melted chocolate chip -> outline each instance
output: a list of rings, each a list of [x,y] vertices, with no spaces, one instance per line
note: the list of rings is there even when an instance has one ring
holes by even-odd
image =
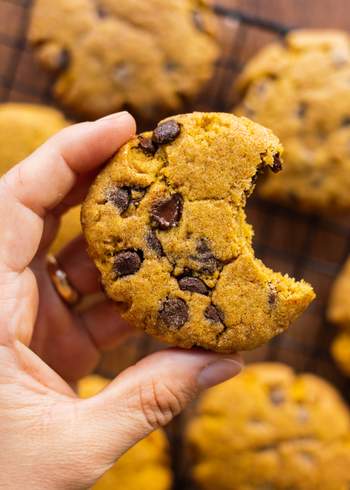
[[[153,143],[157,145],[161,145],[168,144],[174,141],[179,135],[181,131],[181,125],[174,120],[170,120],[162,123],[158,125],[158,127],[154,130],[152,138]]]
[[[201,270],[210,274],[213,274],[217,268],[219,263],[212,251],[206,238],[201,238],[198,242],[196,249],[196,255],[191,257],[194,260],[203,264]]]
[[[269,394],[270,400],[272,404],[277,406],[283,404],[286,400],[285,394],[283,390],[280,388],[276,387],[271,389]]]
[[[156,234],[152,229],[146,236],[146,240],[147,244],[151,250],[152,250],[156,253],[159,258],[163,255],[163,250],[162,245],[158,238],[157,238]]]
[[[350,126],[350,116],[346,116],[342,119],[341,126],[344,127]]]
[[[212,322],[217,323],[223,323],[224,321],[224,315],[221,309],[217,307],[212,304],[210,304],[206,309],[204,313],[205,318]]]
[[[67,69],[70,63],[71,59],[70,53],[67,49],[63,48],[58,54],[56,58],[52,67],[54,70],[59,71],[63,71]]]
[[[177,226],[180,220],[182,215],[183,205],[183,200],[180,194],[174,194],[168,198],[157,202],[153,204],[151,211],[151,217],[153,222],[156,227],[162,230],[166,230]]]
[[[197,30],[201,31],[199,32],[204,32],[205,30],[205,28],[203,16],[200,11],[193,11],[192,16],[193,23]]]
[[[121,187],[123,188],[119,188],[109,189],[109,190],[107,194],[107,200],[115,206],[121,214],[125,212],[128,208],[131,202],[131,193],[130,189],[126,187]]]
[[[272,167],[271,168],[274,173],[277,173],[281,171],[283,167],[282,166],[282,162],[280,158],[280,154],[278,153],[274,155],[274,162]]]
[[[300,118],[304,118],[306,114],[308,107],[308,106],[305,102],[301,102],[297,110],[297,116]]]
[[[127,250],[117,254],[115,258],[114,266],[114,270],[116,273],[117,277],[121,277],[133,274],[137,272],[140,268],[142,263],[143,257],[142,252],[138,251],[131,250]]]
[[[174,329],[179,329],[188,321],[189,317],[189,311],[188,306],[185,301],[179,298],[169,298],[164,301],[161,308],[159,312],[159,317],[162,322],[169,328]]]
[[[102,19],[107,17],[108,15],[108,13],[104,6],[103,6],[97,3],[96,10],[98,17],[102,18]]]
[[[203,281],[198,278],[194,277],[182,277],[178,282],[181,290],[200,294],[204,295],[208,295],[209,294],[209,290],[208,288]]]
[[[270,307],[272,308],[276,305],[278,294],[277,296],[277,291],[275,287],[272,283],[269,283],[268,302]]]
[[[164,66],[166,72],[171,73],[177,70],[179,67],[178,63],[177,63],[174,61],[170,60],[166,62]]]
[[[154,155],[158,149],[156,144],[152,141],[152,139],[147,137],[139,136],[139,143],[138,147],[147,155],[155,156]]]

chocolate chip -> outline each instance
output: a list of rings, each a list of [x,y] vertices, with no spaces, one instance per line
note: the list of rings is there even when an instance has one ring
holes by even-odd
[[[55,71],[60,72],[66,70],[70,64],[71,58],[69,51],[65,48],[61,48],[63,49],[58,50],[55,54],[50,60],[50,68]]]
[[[283,404],[286,400],[285,394],[283,390],[281,388],[275,387],[270,390],[270,392],[269,396],[272,403],[273,404],[277,406]]]
[[[151,211],[151,217],[153,222],[156,227],[162,230],[166,230],[177,226],[181,218],[183,209],[183,200],[180,194],[174,194],[168,198],[157,202],[153,204]]]
[[[163,255],[163,250],[162,245],[158,238],[157,238],[156,234],[152,229],[146,236],[146,240],[147,244],[151,250],[152,250],[156,253],[159,258]]]
[[[269,286],[268,298],[268,302],[270,307],[272,308],[276,305],[277,297],[278,297],[276,288],[275,287],[272,283],[269,283],[268,288]]]
[[[121,277],[133,274],[137,272],[140,268],[143,260],[143,255],[141,251],[127,250],[117,254],[115,258],[114,266],[114,270],[118,276],[116,277]]]
[[[139,137],[139,143],[138,148],[139,148],[147,155],[155,156],[154,155],[158,149],[157,147],[153,142],[151,138],[140,136]]]
[[[209,294],[209,290],[208,288],[203,281],[198,278],[194,277],[182,277],[178,282],[181,290],[200,294],[204,295],[208,295]]]
[[[170,60],[166,62],[164,66],[166,72],[171,73],[177,70],[179,67],[178,63],[175,62],[171,60]]]
[[[213,274],[217,268],[219,264],[219,262],[214,255],[211,249],[208,240],[205,238],[203,238],[198,241],[196,249],[196,255],[191,257],[194,260],[203,264],[201,270],[210,274]]]
[[[179,135],[181,131],[181,125],[174,120],[170,120],[162,123],[158,125],[158,127],[154,130],[152,139],[154,144],[161,145],[168,144],[174,141]]]
[[[301,102],[298,107],[297,112],[297,116],[300,118],[304,118],[306,114],[308,107],[308,106],[305,102]]]
[[[274,173],[277,173],[281,171],[283,167],[282,166],[282,162],[280,158],[280,154],[278,153],[274,155],[274,162],[272,167],[271,168]]]
[[[341,126],[343,127],[350,126],[350,116],[346,116],[342,119]]]
[[[197,11],[193,11],[192,16],[193,23],[197,30],[201,31],[199,32],[204,32],[205,30],[205,28],[203,16],[201,12]]]
[[[212,322],[217,323],[223,323],[224,321],[224,315],[221,309],[216,306],[212,304],[210,304],[206,309],[204,313],[205,318]]]
[[[131,202],[131,193],[130,188],[126,187],[119,188],[109,189],[107,193],[107,200],[115,206],[119,210],[120,214],[124,213],[128,208]]]
[[[108,15],[108,13],[104,6],[97,4],[96,9],[96,10],[98,17],[102,18],[106,18]]]
[[[189,311],[188,306],[185,301],[179,298],[169,298],[164,301],[161,308],[159,312],[159,317],[162,322],[169,328],[178,329],[184,325],[188,321],[189,317]]]

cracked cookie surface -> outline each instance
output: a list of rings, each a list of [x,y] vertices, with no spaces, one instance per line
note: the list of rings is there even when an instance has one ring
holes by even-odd
[[[343,401],[333,387],[320,378],[310,374],[297,375],[285,364],[251,364],[236,378],[211,389],[202,396],[195,413],[186,430],[186,437],[191,463],[191,474],[199,490],[347,490],[350,482],[350,414]]]
[[[184,98],[189,98],[197,94],[208,79],[212,76],[219,51],[216,35],[216,17],[203,0],[36,0],[33,9],[29,38],[37,53],[40,62],[57,76],[53,94],[69,109],[86,117],[98,117],[125,107],[131,108],[145,118],[155,118],[159,110],[175,111],[182,107]]]
[[[12,103],[0,104],[0,176],[33,152],[49,138],[69,124],[60,111],[44,105]],[[62,218],[60,228],[57,236],[51,248],[51,253],[56,253],[67,243],[81,232],[80,219],[80,207],[78,206],[69,210]]]
[[[118,489],[129,490],[139,490],[144,488],[148,490],[170,490],[171,486],[172,478],[171,468],[169,454],[169,445],[165,433],[161,429],[154,432],[133,447],[120,457],[116,464],[102,476],[100,480],[92,487],[92,490],[114,490]],[[109,382],[108,380],[99,376],[88,376],[79,382],[78,389],[81,398],[88,398],[97,394],[105,388]]]
[[[83,206],[82,222],[90,253],[102,275],[102,280],[108,296],[120,304],[124,317],[134,325],[168,343],[188,348],[196,346],[223,352],[252,349],[280,333],[305,309],[315,296],[310,285],[273,272],[255,258],[251,243],[253,233],[245,218],[244,207],[256,181],[256,175],[264,167],[274,170],[279,167],[282,148],[277,138],[268,130],[246,119],[227,114],[209,113],[196,113],[177,116],[161,122],[153,132],[145,133],[133,139],[122,148],[97,178]]]
[[[349,148],[350,128],[350,38],[347,33],[339,31],[317,30],[296,30],[286,36],[284,44],[273,44],[266,47],[250,61],[240,77],[237,86],[242,98],[241,104],[235,109],[235,113],[244,115],[272,129],[280,139],[285,149],[284,158],[285,166],[284,171],[276,177],[267,178],[260,188],[261,195],[304,210],[330,213],[350,209],[350,152]]]

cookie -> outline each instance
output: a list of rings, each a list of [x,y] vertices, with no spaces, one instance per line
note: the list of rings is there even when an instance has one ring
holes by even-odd
[[[241,115],[245,115],[270,128],[277,134],[285,148],[284,160],[285,164],[284,172],[273,178],[267,178],[260,187],[260,192],[263,197],[275,200],[298,208],[302,210],[323,213],[350,210],[350,153],[349,149],[350,129],[350,93],[349,89],[350,69],[350,38],[345,32],[322,30],[296,30],[286,36],[284,43],[269,45],[254,57],[240,76],[237,87],[242,99],[235,112]]]
[[[331,348],[331,352],[337,364],[342,371],[345,375],[350,376],[350,330],[338,334],[332,344]]]
[[[0,104],[0,175],[4,174],[13,166],[28,156],[55,133],[67,126],[68,122],[64,117],[62,113],[50,107],[39,105],[8,103],[10,104]],[[70,210],[63,216],[58,234],[52,246],[52,252],[55,253],[74,237],[80,233],[80,206]]]
[[[165,434],[162,430],[158,430],[137,444],[121,457],[113,467],[93,486],[93,490],[114,490],[118,488],[125,490],[138,490],[142,489],[153,490],[170,490],[172,479],[169,457],[169,449],[167,440]],[[86,398],[96,395],[99,392],[108,384],[107,380],[98,376],[90,376],[79,382],[79,392],[81,397]]]
[[[85,117],[96,118],[127,106],[145,118],[156,118],[158,110],[175,111],[182,107],[184,100],[197,94],[213,73],[215,62],[219,53],[216,37],[216,17],[203,0],[57,0],[35,0],[33,10],[29,37],[41,63],[55,74],[54,94],[61,103],[71,110]]]
[[[327,313],[328,320],[343,329],[343,332],[338,335],[332,345],[332,354],[337,363],[344,373],[350,376],[350,307],[349,303],[350,285],[350,258],[349,258],[336,280],[332,288]]]
[[[254,348],[280,333],[303,311],[314,297],[311,285],[273,272],[256,259],[252,247],[252,227],[247,224],[244,209],[247,198],[253,190],[258,174],[264,168],[275,171],[280,169],[282,148],[277,138],[268,130],[246,119],[227,114],[211,113],[195,113],[173,117],[161,122],[154,131],[139,135],[123,146],[95,181],[83,206],[82,222],[90,253],[102,275],[102,279],[107,295],[118,303],[126,320],[162,341],[186,348],[197,346],[220,352],[230,352]]]
[[[284,364],[267,364],[249,365],[240,376],[208,391],[199,402],[196,413],[187,428],[186,438],[192,460],[191,475],[200,490],[346,490],[350,483],[350,413],[333,387],[321,379],[310,374],[297,375]]]

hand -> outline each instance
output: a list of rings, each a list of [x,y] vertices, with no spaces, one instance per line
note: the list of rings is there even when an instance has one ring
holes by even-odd
[[[0,488],[23,489],[81,489],[90,487],[115,461],[128,448],[157,427],[166,424],[201,390],[231,377],[240,371],[240,358],[223,359],[219,354],[171,349],[149,356],[117,377],[102,394],[87,400],[79,400],[70,387],[55,371],[72,382],[91,371],[97,363],[100,350],[116,342],[131,329],[118,317],[108,300],[79,315],[63,304],[51,284],[45,267],[45,255],[56,233],[59,218],[63,211],[81,201],[96,171],[135,131],[135,123],[128,113],[119,113],[98,121],[80,124],[62,131],[0,179],[0,304],[0,437],[2,450],[0,454]],[[85,252],[81,237],[63,250],[59,259],[71,282],[83,295],[98,290],[98,277]],[[53,371],[44,360],[55,366]],[[40,355],[34,354],[31,344]]]

